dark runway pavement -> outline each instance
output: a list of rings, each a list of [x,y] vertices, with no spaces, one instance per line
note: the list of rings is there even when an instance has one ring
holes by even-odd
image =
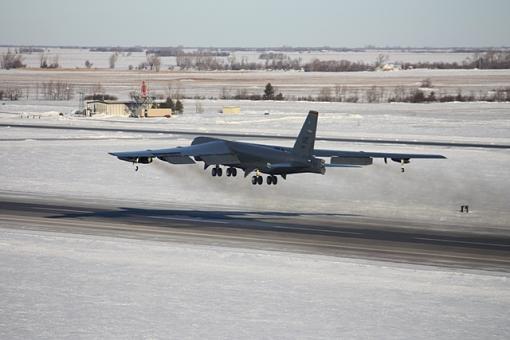
[[[123,206],[109,206],[72,201],[62,204],[24,198],[16,199],[0,197],[0,228],[28,229],[79,234],[91,234],[112,237],[123,237],[170,242],[175,242],[255,249],[317,254],[429,265],[510,272],[510,235],[506,232],[485,234],[463,232],[462,226],[432,226],[411,222],[342,214],[318,214],[311,212],[296,213],[225,210],[212,207],[199,208],[195,210],[165,208],[157,209]]]
[[[191,136],[189,137],[204,136],[222,138],[232,138],[236,139],[241,138],[255,138],[285,140],[295,140],[296,136],[291,136],[268,134],[229,133],[194,131],[173,130],[167,129],[128,128],[122,127],[117,128],[111,127],[92,127],[70,126],[42,124],[18,123],[12,124],[0,123],[0,127],[9,127],[33,129],[75,130],[82,131],[122,132],[141,133],[150,135],[162,135],[181,136]],[[506,144],[486,143],[450,142],[405,140],[380,138],[373,139],[367,138],[351,138],[329,137],[321,137],[320,135],[316,137],[316,141],[338,142],[345,143],[379,144],[433,146],[456,148],[474,148],[497,149],[510,149],[510,145]],[[23,139],[9,138],[0,140],[5,141],[18,141]],[[158,136],[158,139],[163,139],[163,136]]]

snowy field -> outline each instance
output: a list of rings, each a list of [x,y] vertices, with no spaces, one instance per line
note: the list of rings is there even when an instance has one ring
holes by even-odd
[[[75,130],[23,129],[12,126],[1,128],[0,156],[5,160],[0,164],[0,176],[3,191],[78,197],[121,199],[143,197],[145,201],[191,204],[199,202],[205,206],[216,205],[234,209],[335,212],[419,220],[477,228],[510,227],[510,181],[507,173],[510,166],[510,154],[508,150],[387,145],[318,142],[316,147],[333,149],[444,154],[448,160],[413,160],[403,175],[396,163],[385,164],[380,160],[373,165],[359,169],[328,169],[326,176],[306,174],[291,176],[276,187],[254,187],[244,178],[213,178],[198,165],[173,166],[159,161],[134,173],[132,165],[109,156],[107,152],[188,145],[192,138],[153,134]],[[139,128],[183,131],[297,135],[308,110],[312,108],[321,111],[317,136],[470,142],[479,143],[510,143],[509,104],[486,104],[480,103],[431,105],[349,104],[271,103],[274,111],[268,116],[262,115],[267,103],[240,103],[248,110],[240,115],[227,116],[218,113],[186,114],[168,119],[147,120],[108,118],[86,119],[43,115],[41,119],[21,119],[18,114],[0,114],[0,123],[26,123],[81,127]],[[254,140],[240,138],[246,141],[292,146],[292,140]],[[8,103],[3,107],[12,112],[24,108],[17,103]],[[468,204],[472,210],[468,215],[457,212],[462,204]],[[40,107],[27,105],[24,109],[58,110],[60,107]],[[204,102],[205,109],[224,103]]]
[[[510,103],[454,103],[410,104],[406,103],[366,104],[302,102],[246,101],[220,100],[184,100],[184,115],[175,115],[171,118],[139,119],[106,117],[96,116],[89,118],[72,117],[70,113],[75,111],[79,104],[78,101],[51,101],[22,100],[12,102],[8,101],[0,102],[0,122],[5,123],[55,124],[65,126],[136,128],[191,131],[271,134],[296,136],[309,109],[320,111],[320,117],[317,135],[321,137],[370,138],[456,142],[493,143],[510,144]],[[217,113],[226,105],[240,106],[242,113],[238,115],[225,115]],[[20,131],[10,132],[5,128],[2,132],[4,138],[15,138]],[[204,113],[196,115],[195,110],[197,105],[203,108]],[[38,131],[29,130],[26,139]],[[58,113],[63,113],[65,117],[58,117]],[[267,110],[271,115],[264,115]]]
[[[507,273],[461,270],[303,254],[70,234],[24,230],[23,221],[0,226],[0,338],[11,339],[41,338],[50,339],[70,338],[231,339],[247,338],[310,339],[348,338],[353,339],[508,339],[510,335],[510,278]],[[447,160],[413,160],[403,175],[397,163],[385,164],[381,161],[361,169],[328,169],[325,176],[309,174],[291,176],[276,186],[254,186],[244,178],[213,178],[198,165],[174,166],[158,161],[135,172],[132,165],[112,157],[107,152],[188,145],[192,138],[162,134],[48,129],[46,125],[268,134],[296,135],[309,109],[320,110],[318,135],[332,137],[380,138],[508,144],[510,140],[510,103],[460,103],[427,105],[201,101],[205,114],[193,113],[195,101],[187,100],[185,114],[168,119],[133,119],[108,117],[78,118],[67,115],[77,107],[77,102],[18,101],[1,103],[0,112],[0,138],[0,195],[89,202],[115,202],[118,206],[284,212],[350,214],[421,222],[435,228],[457,228],[474,233],[508,235],[510,224],[510,151],[506,149],[459,148],[318,142],[316,147],[349,150],[384,151],[445,154]],[[244,113],[230,117],[216,112],[227,104],[239,104]],[[248,141],[291,146],[291,140],[243,138]],[[26,129],[13,126],[18,123],[40,124],[41,129]],[[459,213],[460,204],[470,204],[470,214]]]
[[[102,237],[4,229],[0,228],[0,339],[118,338],[179,339],[256,339],[267,338],[290,339],[508,339],[510,335],[510,299],[509,278],[507,274],[475,272],[457,272],[429,267],[396,265],[374,261],[350,260],[332,257],[261,251]]]
[[[375,85],[380,90],[384,90],[384,99],[394,93],[395,87],[402,87],[410,91],[419,88],[424,79],[430,79],[436,95],[449,94],[456,95],[460,90],[464,95],[485,96],[492,90],[510,86],[510,70],[429,70],[421,69],[391,72],[269,72],[265,71],[195,72],[186,72],[164,71],[159,72],[100,69],[85,70],[63,69],[52,70],[30,69],[20,69],[18,70],[0,70],[0,88],[18,88],[22,90],[24,99],[28,95],[30,99],[43,99],[42,84],[52,81],[66,82],[73,87],[77,99],[79,91],[89,94],[96,85],[100,84],[106,93],[117,96],[121,99],[129,99],[129,92],[139,91],[141,82],[146,81],[153,96],[181,95],[191,98],[198,96],[202,98],[219,98],[223,95],[235,96],[240,91],[246,91],[250,94],[263,94],[264,86],[269,82],[276,87],[276,92],[282,92],[285,97],[318,96],[323,88],[329,88],[333,96],[337,86],[345,89],[347,94],[363,96],[365,91]]]

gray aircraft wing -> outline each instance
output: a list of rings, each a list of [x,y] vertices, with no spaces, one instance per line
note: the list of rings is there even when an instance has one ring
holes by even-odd
[[[210,142],[183,147],[150,150],[119,152],[109,153],[121,160],[137,163],[150,163],[154,157],[173,164],[191,164],[195,163],[194,159],[202,160],[207,164],[239,164],[240,162],[236,154],[230,149],[225,141],[215,140]]]
[[[379,158],[402,159],[410,159],[414,158],[427,159],[445,159],[446,157],[442,155],[434,154],[422,154],[400,153],[391,153],[375,152],[353,151],[327,150],[321,149],[315,149],[312,154],[317,157],[338,157],[361,158]]]

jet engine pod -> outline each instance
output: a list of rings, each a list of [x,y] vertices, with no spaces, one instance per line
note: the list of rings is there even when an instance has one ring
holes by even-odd
[[[410,159],[408,158],[398,159],[400,158],[391,158],[392,161],[403,164],[407,164],[410,163]]]
[[[361,166],[365,165],[369,165],[373,164],[373,159],[369,157],[331,157],[331,164],[350,165],[357,165]]]
[[[152,157],[139,157],[135,159],[134,163],[147,164],[148,164],[152,163],[153,159]]]

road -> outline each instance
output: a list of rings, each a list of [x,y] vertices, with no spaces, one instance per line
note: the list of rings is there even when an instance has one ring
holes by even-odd
[[[410,221],[405,221],[371,218],[357,215],[239,211],[206,208],[197,210],[177,208],[154,209],[150,208],[94,204],[72,201],[65,203],[45,202],[28,198],[16,199],[0,197],[0,228],[26,229],[154,240],[165,242],[181,242],[197,244],[210,244],[219,246],[318,254],[381,260],[385,261],[510,272],[510,235],[503,233],[486,235],[462,232],[462,226],[449,226],[445,228],[417,224]]]

